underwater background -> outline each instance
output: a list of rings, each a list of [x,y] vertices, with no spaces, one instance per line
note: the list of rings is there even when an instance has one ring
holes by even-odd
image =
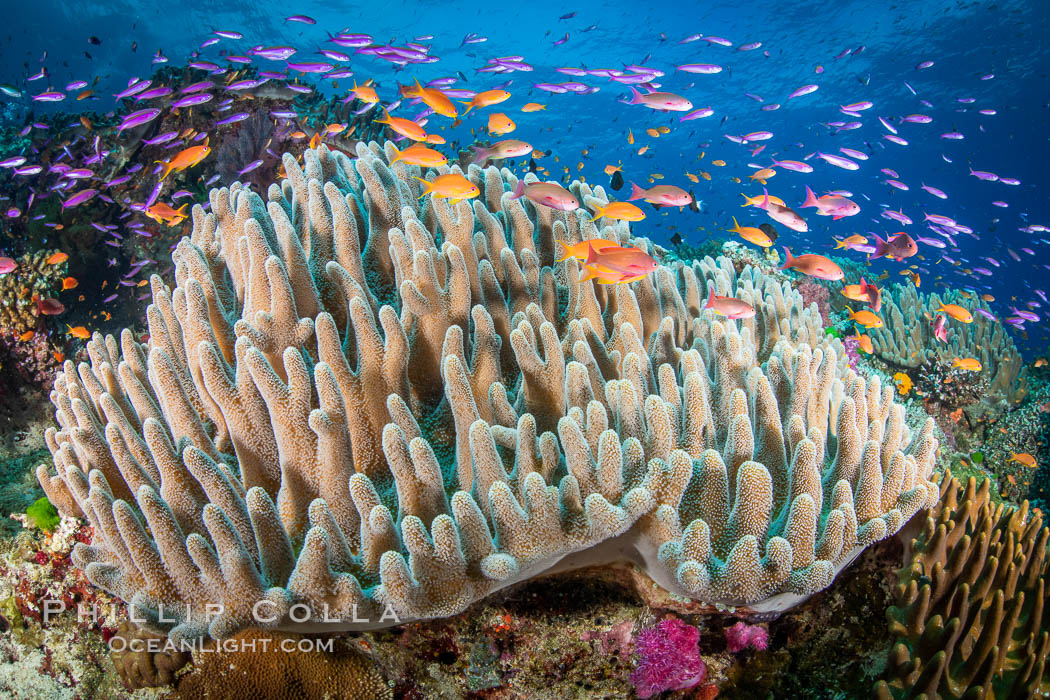
[[[1042,519],[1050,499],[1050,203],[1042,191],[1050,148],[1050,55],[1043,46],[1050,4],[1015,2],[506,3],[247,4],[25,3],[6,9],[0,76],[0,692],[6,697],[694,697],[1045,697],[1050,694],[1047,530]],[[267,632],[246,607],[263,599],[277,606],[334,604],[356,621],[317,628],[287,617]],[[357,623],[392,611],[406,622]],[[164,647],[173,639],[200,639],[197,649]],[[217,620],[203,614],[207,602],[227,604]]]

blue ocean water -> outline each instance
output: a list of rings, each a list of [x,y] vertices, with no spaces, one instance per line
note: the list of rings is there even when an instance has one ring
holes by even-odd
[[[735,182],[777,157],[811,163],[813,173],[780,172],[768,183],[769,192],[797,208],[805,198],[805,184],[818,193],[844,189],[862,207],[858,216],[834,221],[803,209],[811,230],[802,234],[778,226],[779,242],[798,252],[829,253],[833,237],[897,232],[954,242],[943,249],[920,243],[920,259],[872,262],[872,275],[889,272],[891,282],[908,263],[918,265],[923,291],[960,287],[994,295],[993,312],[1007,318],[1016,308],[1038,316],[1014,332],[1018,342],[1029,354],[1046,353],[1049,305],[1039,291],[1050,292],[1050,217],[1043,179],[1050,152],[1047,139],[1050,54],[1042,48],[1050,4],[1035,1],[874,3],[854,2],[648,3],[336,3],[221,3],[192,1],[163,6],[131,2],[37,2],[8,7],[0,81],[21,93],[21,97],[0,96],[6,121],[20,125],[42,114],[88,110],[101,114],[120,106],[113,97],[135,78],[148,78],[156,66],[150,59],[160,50],[172,66],[185,64],[194,55],[221,63],[222,53],[244,53],[253,46],[287,45],[297,48],[296,61],[325,60],[314,52],[335,46],[325,41],[340,30],[370,34],[378,45],[419,41],[439,61],[401,66],[347,49],[355,80],[375,79],[383,103],[397,99],[397,83],[456,76],[455,88],[476,91],[506,84],[514,101],[468,116],[458,128],[442,124],[439,133],[460,149],[482,136],[488,112],[503,110],[518,123],[513,135],[549,154],[541,162],[555,179],[584,176],[589,182],[608,183],[605,166],[622,163],[624,176],[642,185],[667,183],[689,188],[703,204],[701,211],[666,209],[633,226],[634,232],[666,245],[675,233],[694,245],[712,236],[727,237],[732,215],[757,226],[759,211],[741,208],[741,192],[760,195],[762,187]],[[681,114],[624,104],[630,88],[602,76],[556,73],[558,67],[623,70],[626,65],[662,71],[651,83],[714,111],[709,117],[680,122]],[[32,102],[33,94],[98,77],[94,101]],[[812,155],[817,152],[839,154],[841,146],[871,154],[856,171],[842,170]],[[498,73],[477,72],[493,57],[520,56],[532,69]],[[551,94],[533,85],[570,81],[601,88],[591,94]],[[946,237],[925,228],[925,213],[949,217],[965,230]],[[351,81],[305,77],[328,95],[344,95]],[[683,63],[714,63],[724,70],[707,76],[674,70]],[[199,49],[215,30],[235,30],[245,36]],[[725,137],[771,131],[769,140],[738,145]],[[904,227],[879,215],[885,209],[900,210],[915,222]],[[976,178],[970,168],[1021,181],[1016,186]],[[856,118],[840,113],[840,105],[872,101]],[[890,142],[880,116],[896,129],[908,145]],[[522,114],[519,106],[529,101],[544,103],[546,110]],[[254,59],[261,70],[283,70],[284,63]],[[902,116],[927,114],[931,123],[901,123]],[[789,100],[791,92],[810,83],[817,91]],[[923,184],[945,191],[944,201],[921,189]],[[833,123],[861,122],[859,129],[839,130]],[[653,139],[645,130],[663,126],[671,130]],[[285,19],[292,14],[309,16],[315,25]],[[884,184],[889,177],[907,185],[907,192]],[[396,114],[410,117],[419,108],[405,105]],[[712,175],[693,184],[685,173]],[[26,80],[46,67],[46,79]],[[486,40],[463,43],[471,32]]]

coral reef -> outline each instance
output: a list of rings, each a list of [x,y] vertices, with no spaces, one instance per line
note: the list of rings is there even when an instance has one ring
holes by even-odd
[[[989,387],[984,403],[1000,413],[1005,404],[1015,403],[1023,397],[1025,390],[1021,375],[1023,361],[1007,331],[1002,324],[981,314],[978,310],[990,313],[988,304],[969,292],[954,290],[941,294],[920,294],[912,284],[896,284],[883,290],[882,328],[872,328],[870,334],[876,355],[893,367],[917,369],[938,360],[951,363],[954,358],[976,358],[983,366],[980,374],[987,379]],[[942,303],[961,305],[973,314],[973,322],[965,324],[949,319],[946,344],[933,336],[932,322]]]
[[[90,584],[79,569],[71,565],[70,554],[74,544],[90,539],[90,530],[79,520],[65,517],[54,532],[23,528],[16,537],[0,540],[0,629],[0,696],[17,699],[96,697],[122,698],[127,695],[109,657],[106,642],[119,620],[127,615],[125,605]],[[79,612],[79,605],[84,605],[85,615]],[[20,518],[26,525],[26,516]]]
[[[599,231],[579,212],[566,214],[508,198],[516,179],[508,170],[470,168],[467,174],[483,191],[476,202],[418,201],[414,166],[387,166],[394,147],[359,144],[355,161],[324,147],[306,152],[304,169],[286,155],[287,180],[268,189],[268,203],[241,185],[211,192],[211,213],[193,208],[193,234],[175,248],[176,288],[154,277],[148,344],[96,334],[87,346],[91,364],[67,362],[52,395],[59,427],[46,435],[57,469],[38,468],[40,483],[61,512],[85,515],[97,537],[74,554],[92,581],[127,601],[136,614],[158,626],[160,612],[177,617],[173,638],[229,636],[260,622],[300,630],[323,627],[326,613],[347,628],[451,615],[493,591],[548,570],[631,557],[663,587],[687,597],[770,610],[782,609],[829,585],[838,570],[935,500],[933,422],[911,430],[890,388],[848,369],[840,342],[822,332],[820,319],[795,291],[748,266],[739,274],[727,259],[663,266],[630,287],[579,284],[576,260],[554,266],[554,241],[630,236],[625,223]],[[748,300],[758,314],[739,324],[700,310],[710,288]],[[604,191],[573,183],[579,200],[604,202]],[[209,618],[207,604],[222,603],[222,613]],[[309,622],[293,619],[296,608],[308,610]]]
[[[6,335],[19,336],[30,330],[35,330],[42,319],[34,297],[44,299],[57,297],[61,290],[61,282],[66,273],[67,265],[65,261],[57,264],[48,263],[48,259],[58,250],[53,249],[44,249],[22,255],[16,259],[16,267],[14,271],[0,276],[0,331]]]
[[[941,501],[927,518],[921,534],[911,543],[913,555],[909,564],[901,570],[895,605],[888,610],[892,633],[900,639],[891,652],[885,679],[876,686],[879,698],[970,698],[1029,697],[1050,693],[1050,674],[1045,664],[1050,653],[1050,631],[1043,621],[1048,598],[1048,542],[1050,531],[1024,504],[1019,508],[989,502],[989,480],[978,485],[973,477],[963,486],[947,472],[943,480]]]
[[[114,632],[108,642],[111,652],[110,656],[118,674],[126,687],[132,690],[170,686],[175,683],[177,673],[191,662],[192,658],[189,652],[178,649],[166,649],[167,637],[139,627],[129,621],[124,621]]]
[[[196,653],[192,672],[182,677],[172,698],[187,699],[245,697],[272,700],[306,700],[314,698],[341,698],[347,700],[388,700],[393,698],[393,692],[371,659],[345,639],[332,639],[332,650],[307,637],[274,631],[247,630],[232,637],[221,646]]]

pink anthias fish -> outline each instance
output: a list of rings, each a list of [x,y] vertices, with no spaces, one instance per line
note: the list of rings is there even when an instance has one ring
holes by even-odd
[[[612,247],[606,247],[596,251],[593,245],[589,245],[586,264],[590,266],[597,266],[620,275],[623,280],[634,279],[652,272],[657,268],[658,264],[656,260],[638,248]]]
[[[628,201],[643,199],[647,202],[660,206],[676,206],[681,207],[690,205],[693,201],[692,196],[684,190],[672,185],[658,185],[645,190],[631,181],[632,190]]]
[[[683,112],[691,110],[693,106],[689,100],[679,95],[668,92],[650,92],[644,95],[631,85],[631,98],[626,104],[640,104],[652,109],[660,111],[679,111]]]
[[[737,298],[726,296],[720,296],[714,295],[713,286],[703,307],[705,309],[711,309],[717,313],[725,316],[730,319],[744,319],[754,317],[756,313],[754,308],[749,304],[742,300]]]
[[[788,207],[774,202],[769,197],[768,192],[764,189],[764,197],[761,202],[756,205],[759,208],[764,210],[770,218],[795,231],[800,232],[808,232],[808,224],[799,214]]]
[[[13,259],[9,257],[0,257],[0,275],[5,275],[14,271],[17,267],[17,262]]]
[[[906,232],[900,232],[891,236],[886,240],[882,240],[877,234],[871,233],[875,241],[875,252],[870,256],[870,260],[886,256],[893,258],[899,262],[918,253],[918,248],[916,243]]]
[[[801,208],[816,207],[819,215],[832,216],[834,220],[859,213],[861,207],[851,200],[843,196],[831,195],[825,195],[818,198],[810,188],[806,185],[806,198]]]
[[[580,207],[575,197],[567,190],[555,183],[547,183],[537,182],[526,184],[524,180],[519,180],[510,199],[518,199],[524,196],[538,204],[563,211],[572,211]]]
[[[933,323],[933,333],[936,339],[943,343],[947,343],[947,317],[938,313]]]
[[[780,269],[794,269],[804,274],[826,280],[834,281],[843,279],[844,273],[838,265],[824,256],[813,254],[805,254],[795,257],[790,253],[790,249],[785,247],[785,261]]]

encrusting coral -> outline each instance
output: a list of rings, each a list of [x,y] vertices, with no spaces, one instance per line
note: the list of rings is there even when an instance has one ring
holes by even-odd
[[[93,582],[128,601],[134,614],[178,638],[231,635],[246,627],[365,628],[454,614],[493,591],[548,570],[628,558],[660,584],[681,596],[765,610],[781,609],[822,588],[866,546],[896,531],[918,510],[935,503],[933,422],[912,431],[891,390],[848,369],[840,341],[823,334],[819,317],[792,288],[724,259],[665,265],[631,285],[580,284],[577,260],[555,264],[555,242],[610,237],[658,253],[647,239],[631,238],[625,222],[598,231],[583,211],[564,213],[509,197],[517,178],[507,169],[469,167],[466,174],[483,192],[474,202],[419,201],[418,168],[390,162],[395,148],[358,144],[356,160],[323,147],[305,152],[303,167],[285,155],[286,180],[270,186],[266,200],[240,185],[211,191],[211,214],[195,206],[192,233],[174,252],[176,288],[153,277],[148,344],[97,335],[86,345],[91,363],[66,363],[52,394],[59,426],[46,434],[56,470],[41,465],[36,474],[51,500],[64,512],[85,515],[96,538],[74,554]],[[746,300],[756,308],[755,318],[731,322],[701,308],[709,289]],[[584,203],[603,203],[605,191],[573,182],[573,193]]]
[[[40,316],[34,297],[47,298],[57,295],[61,288],[61,281],[67,269],[66,263],[52,264],[46,262],[57,250],[40,250],[33,253],[23,255],[16,260],[16,267],[14,271],[0,276],[0,331],[16,336],[36,327]]]
[[[912,543],[913,559],[901,572],[896,605],[888,610],[891,630],[899,640],[891,653],[886,678],[876,688],[878,698],[980,698],[1045,697],[1050,691],[1050,671],[1046,664],[1050,649],[1050,631],[1045,623],[1048,598],[1048,542],[1050,531],[1039,516],[1029,512],[1027,501],[1019,508],[990,502],[989,479],[978,485],[972,476],[964,487],[946,472],[940,504],[928,516],[921,534]]]
[[[875,355],[894,366],[915,369],[939,361],[951,363],[954,358],[976,358],[981,364],[981,371],[990,386],[985,399],[990,402],[1015,402],[1024,396],[1024,383],[1020,379],[1023,360],[1003,324],[988,318],[977,311],[990,312],[988,304],[968,292],[952,290],[942,294],[920,294],[914,285],[895,284],[883,291],[882,327],[869,329]],[[942,303],[961,305],[972,313],[973,321],[966,324],[948,318],[947,342],[938,341],[933,334],[933,320]]]

